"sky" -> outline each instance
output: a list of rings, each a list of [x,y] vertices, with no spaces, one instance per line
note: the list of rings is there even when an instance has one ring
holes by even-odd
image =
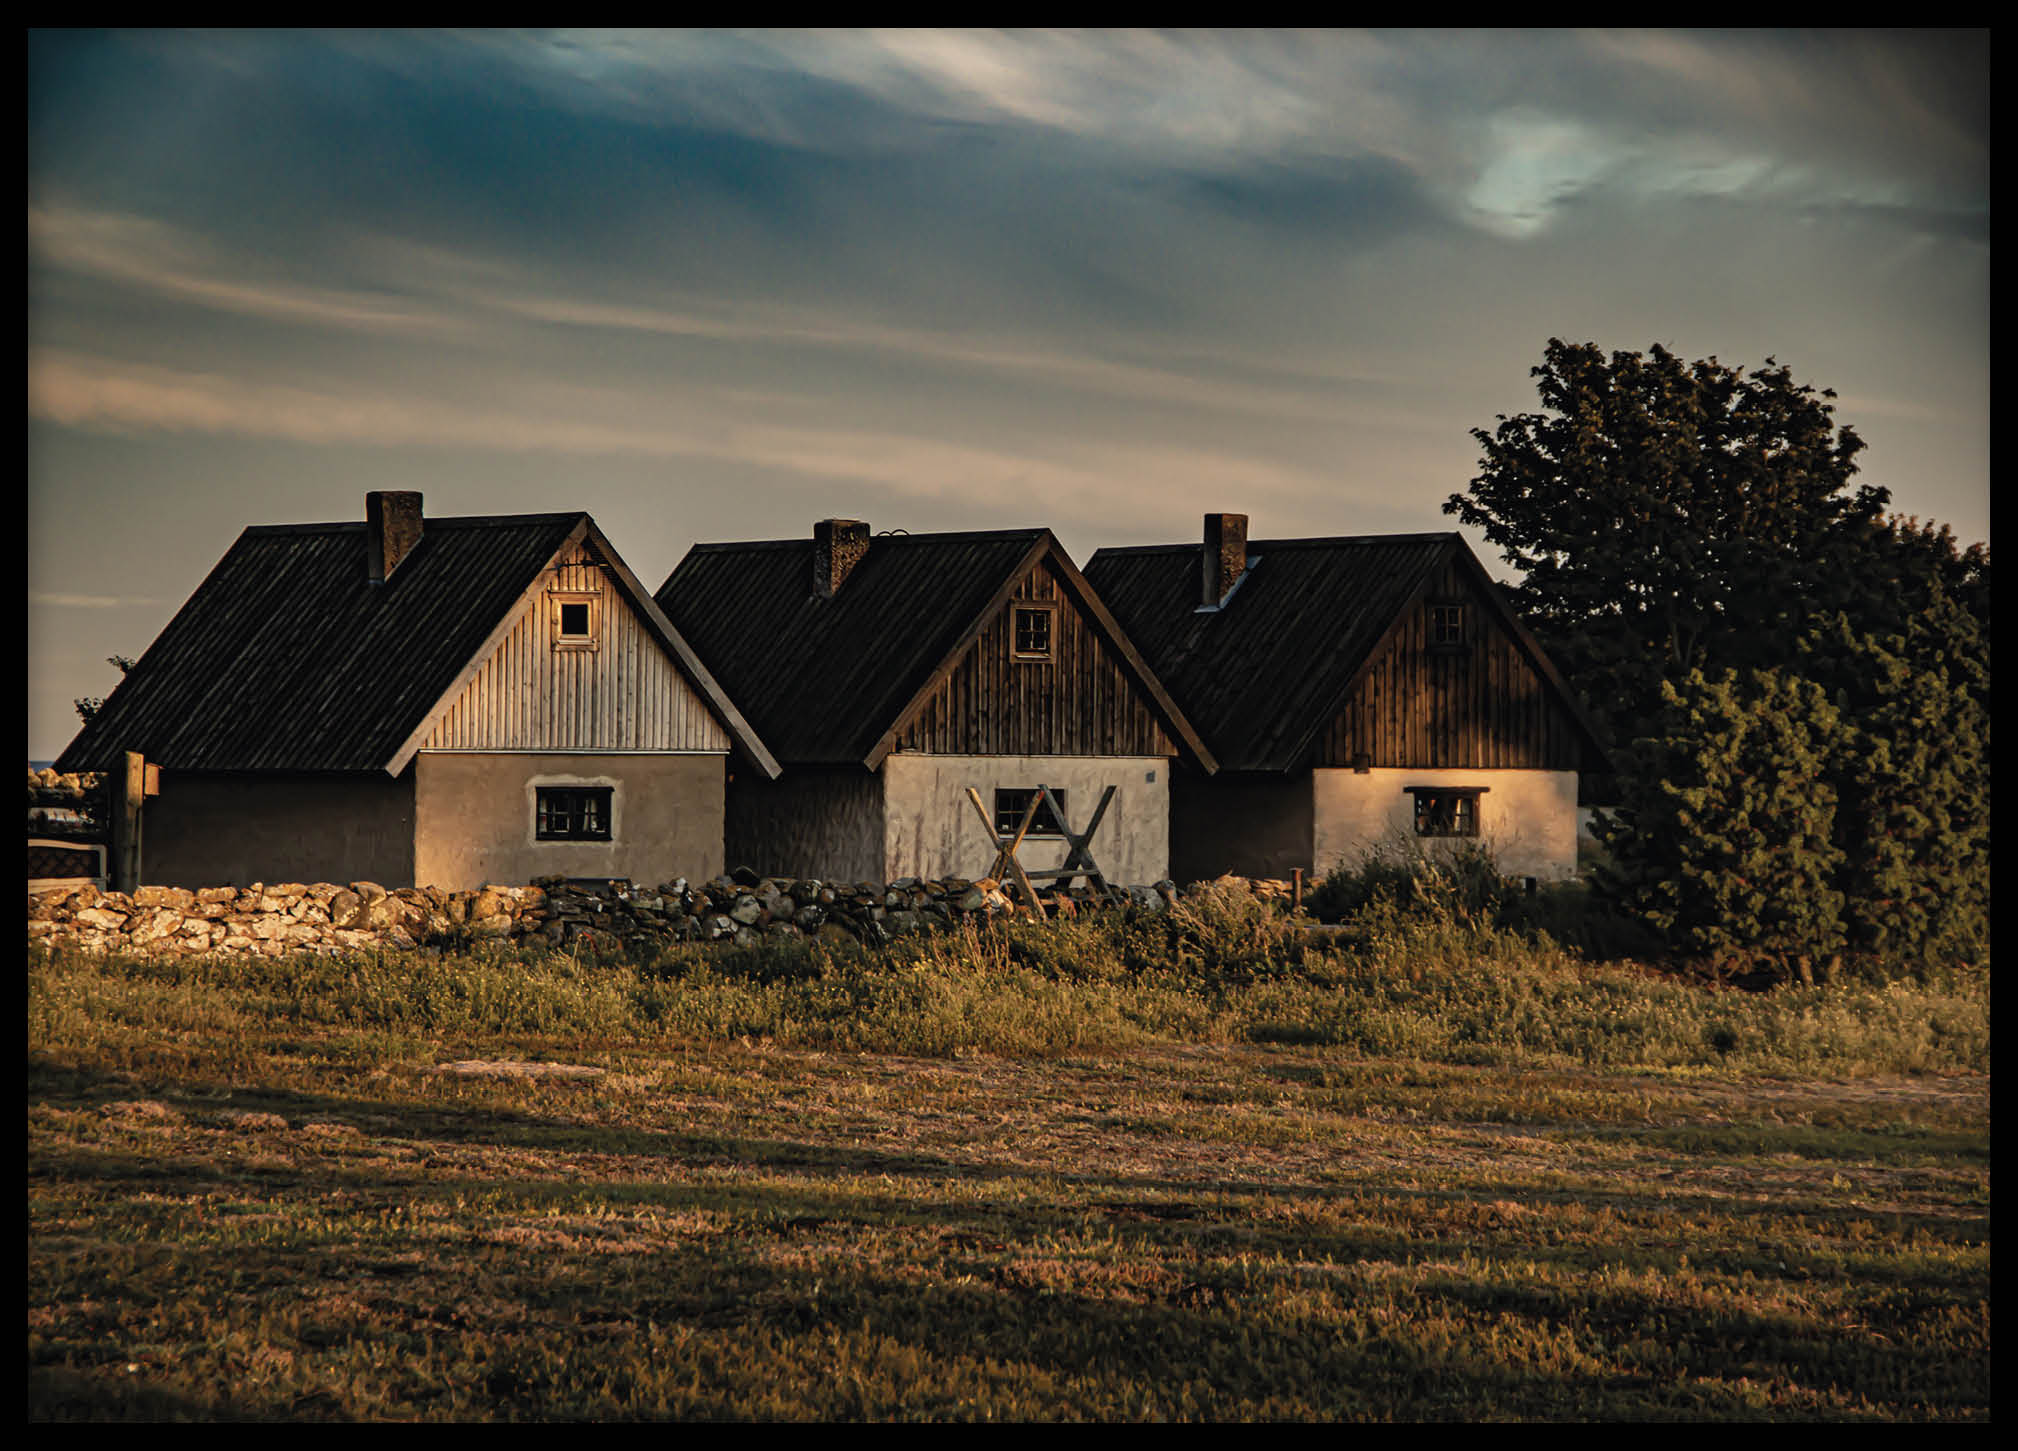
[[[120,678],[106,656],[139,657],[246,525],[362,519],[368,490],[420,490],[430,516],[587,510],[649,589],[698,541],[803,536],[823,516],[918,531],[1049,526],[1081,564],[1099,547],[1196,539],[1205,511],[1247,513],[1254,538],[1453,529],[1442,505],[1479,471],[1474,429],[1539,406],[1532,374],[1550,337],[1752,368],[1777,358],[1866,441],[1858,482],[1887,486],[1898,512],[1949,522],[1963,543],[1989,539],[1989,41],[1986,33],[1439,32],[932,32],[31,33],[28,39],[28,758],[53,759],[79,727],[73,698],[108,694]]]

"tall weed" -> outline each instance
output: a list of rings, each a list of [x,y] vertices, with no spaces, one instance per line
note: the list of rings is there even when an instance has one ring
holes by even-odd
[[[344,1061],[365,1061],[425,1043],[446,1054],[489,1039],[527,1051],[625,1041],[647,1048],[762,1039],[819,1050],[941,1056],[970,1052],[1042,1057],[1160,1042],[1297,1041],[1370,1055],[1444,1062],[1845,1074],[1987,1071],[1990,1039],[1987,967],[1911,982],[1837,984],[1760,993],[1714,990],[1630,964],[1591,965],[1544,933],[1505,925],[1456,886],[1427,882],[1410,905],[1378,898],[1335,941],[1314,942],[1292,922],[1232,893],[1209,894],[1169,912],[1047,924],[1025,921],[903,940],[882,951],[808,940],[729,952],[696,944],[670,947],[639,962],[524,949],[283,959],[106,959],[30,950],[28,1031],[31,1047],[115,1045],[128,1057],[190,1035],[313,1040]]]

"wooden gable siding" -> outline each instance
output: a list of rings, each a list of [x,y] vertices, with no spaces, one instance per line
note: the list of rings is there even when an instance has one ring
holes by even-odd
[[[1176,755],[1176,746],[1115,654],[1075,605],[1048,562],[1040,562],[1015,587],[1013,600],[986,623],[973,645],[953,663],[921,710],[898,736],[897,749],[937,754],[1145,756]],[[1010,654],[1010,631],[1016,601],[1054,605],[1053,661],[1045,663],[1014,662]]]
[[[1395,637],[1372,663],[1342,712],[1326,727],[1315,765],[1351,767],[1362,752],[1372,767],[1577,770],[1582,742],[1577,725],[1455,560],[1445,566],[1422,605],[1410,607]],[[1466,647],[1443,652],[1430,647],[1431,603],[1460,600],[1466,607]]]
[[[423,750],[647,751],[729,751],[728,734],[586,549],[578,546],[547,576],[540,594],[420,744]],[[555,649],[556,612],[547,596],[550,591],[592,592],[598,603],[597,649]]]

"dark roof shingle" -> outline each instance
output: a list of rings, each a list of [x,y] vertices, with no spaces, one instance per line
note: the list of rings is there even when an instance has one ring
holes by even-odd
[[[1407,603],[1441,565],[1457,535],[1438,534],[1248,541],[1249,566],[1223,609],[1200,613],[1200,544],[1101,549],[1088,561],[1084,574],[1215,753],[1223,770],[1289,770],[1301,765],[1316,734],[1339,708],[1352,677]]]
[[[861,763],[994,597],[1050,537],[1043,528],[963,533],[876,536],[833,598],[815,595],[813,539],[695,545],[656,593],[657,602],[780,761],[804,764]]]
[[[382,585],[368,580],[364,523],[248,527],[61,757],[64,770],[108,770],[130,749],[165,767],[189,770],[357,771],[383,769],[544,566],[589,516],[580,512],[483,518],[427,518],[421,541]]]

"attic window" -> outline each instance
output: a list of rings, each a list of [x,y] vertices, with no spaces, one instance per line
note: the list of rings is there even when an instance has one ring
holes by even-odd
[[[1478,797],[1490,788],[1479,787],[1411,786],[1404,788],[1413,797],[1415,834],[1420,837],[1479,837]]]
[[[1461,649],[1466,643],[1466,609],[1462,601],[1433,602],[1430,606],[1430,622],[1429,643],[1433,649]]]
[[[553,642],[556,649],[596,649],[599,621],[599,597],[593,593],[579,592],[550,594],[553,611]]]
[[[1011,659],[1021,662],[1050,662],[1054,657],[1053,649],[1055,606],[1018,604],[1012,607]]]

